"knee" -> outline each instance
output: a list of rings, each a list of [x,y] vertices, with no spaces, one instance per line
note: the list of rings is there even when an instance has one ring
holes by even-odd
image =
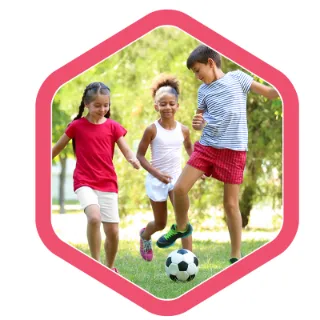
[[[227,215],[232,215],[239,214],[240,212],[239,208],[239,204],[233,201],[225,201],[224,204],[224,208]]]
[[[158,232],[159,231],[163,230],[166,226],[167,222],[165,221],[158,221],[160,222],[155,222],[155,228]]]
[[[88,224],[90,224],[92,226],[98,226],[96,227],[100,226],[101,222],[101,219],[99,215],[97,214],[93,215],[88,216]]]
[[[91,205],[85,208],[85,213],[87,217],[88,223],[89,224],[93,226],[100,226],[101,222],[101,217],[99,207],[95,205]]]
[[[179,183],[175,185],[173,191],[173,195],[176,196],[184,196],[188,194],[188,190],[181,184],[180,185]]]

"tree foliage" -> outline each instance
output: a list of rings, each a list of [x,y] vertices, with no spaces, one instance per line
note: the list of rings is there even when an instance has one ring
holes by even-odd
[[[200,137],[200,133],[193,130],[191,126],[192,119],[197,107],[197,91],[200,83],[186,67],[186,59],[190,53],[200,42],[175,27],[161,27],[152,31],[143,37],[83,73],[62,86],[55,96],[53,103],[53,143],[62,134],[66,126],[77,112],[85,86],[94,81],[102,81],[111,88],[111,118],[120,123],[128,130],[126,139],[131,147],[135,152],[146,127],[158,118],[158,114],[154,109],[150,88],[153,79],[160,73],[164,72],[176,75],[180,82],[181,93],[179,99],[180,107],[175,118],[190,128],[192,141],[197,141]],[[275,167],[281,180],[282,136],[282,106],[280,100],[272,102],[253,94],[249,94],[248,103],[249,148],[243,191],[250,185],[254,190],[251,199],[252,204],[263,201],[271,201],[275,205],[279,205],[281,201],[281,184],[276,184],[273,175]],[[119,205],[121,216],[150,208],[144,187],[144,181],[146,173],[143,169],[139,171],[132,169],[116,147],[114,159],[119,185]],[[190,194],[191,204],[191,217],[200,219],[206,216],[213,205],[222,208],[223,184],[212,179],[207,179],[196,183]],[[225,72],[241,68],[231,61],[223,58],[223,69]],[[70,147],[66,151],[67,156],[73,156]],[[184,164],[187,160],[187,155],[184,151]],[[150,157],[149,150],[146,156]]]

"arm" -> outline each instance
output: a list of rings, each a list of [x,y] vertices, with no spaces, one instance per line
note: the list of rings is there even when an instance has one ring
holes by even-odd
[[[273,88],[269,86],[267,86],[256,81],[253,81],[250,87],[250,91],[257,94],[262,95],[265,97],[269,99],[274,99],[278,97],[279,97],[279,95],[277,91]]]
[[[192,121],[192,126],[194,130],[201,130],[205,127],[206,123],[206,122],[203,117],[204,110],[198,109],[197,109],[196,113]]]
[[[156,130],[154,125],[150,125],[152,126],[147,127],[139,144],[137,153],[137,157],[141,164],[141,166],[153,176],[165,183],[169,183],[171,181],[172,177],[164,173],[163,173],[156,168],[151,165],[145,157],[148,148],[151,142],[154,138],[156,134]]]
[[[126,159],[135,169],[139,169],[140,168],[140,164],[138,160],[135,156],[131,149],[129,147],[124,137],[122,135],[116,142],[120,150]]]
[[[52,149],[52,159],[54,159],[66,146],[71,139],[64,133],[60,138],[57,143],[56,143]]]
[[[190,131],[187,127],[182,125],[182,130],[184,138],[184,147],[186,151],[189,156],[192,154],[193,150],[193,145],[190,138]]]
[[[193,119],[192,124],[193,129],[198,130],[203,130],[203,129],[206,125],[207,124],[203,117],[204,110],[200,109],[197,109],[196,113]],[[200,178],[203,180],[205,180],[206,177],[204,173]],[[192,146],[192,150],[190,154],[188,152],[189,156],[190,156],[193,150],[193,144]]]

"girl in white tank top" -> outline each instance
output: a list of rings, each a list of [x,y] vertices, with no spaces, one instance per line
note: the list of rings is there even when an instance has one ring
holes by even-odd
[[[151,261],[153,257],[151,238],[152,234],[165,228],[167,223],[167,203],[168,195],[172,203],[172,191],[175,183],[180,175],[182,166],[182,144],[190,157],[193,150],[193,146],[190,139],[190,132],[188,128],[175,120],[175,114],[179,107],[178,101],[179,89],[179,84],[176,78],[170,75],[162,74],[154,80],[152,91],[152,95],[154,99],[154,107],[156,111],[160,113],[160,118],[149,126],[146,129],[140,142],[137,153],[137,157],[140,162],[142,167],[148,172],[146,179],[146,191],[152,207],[154,216],[154,220],[149,222],[146,227],[140,230],[140,252],[143,259]],[[182,247],[192,251],[191,245],[192,241],[190,237],[182,239]],[[151,148],[151,161],[149,162],[145,157],[149,145]]]
[[[151,162],[152,166],[163,172],[165,172],[169,175],[174,179],[180,175],[182,168],[182,146],[185,139],[182,131],[182,127],[179,122],[175,121],[175,128],[170,130],[164,128],[159,122],[163,122],[160,118],[159,120],[155,121],[154,124],[156,128],[156,135],[151,142]]]

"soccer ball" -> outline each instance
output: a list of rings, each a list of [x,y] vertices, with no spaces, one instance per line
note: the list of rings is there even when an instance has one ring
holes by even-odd
[[[198,266],[199,264],[198,259],[191,251],[184,249],[180,249],[174,251],[169,254],[166,260],[165,265],[165,269],[166,273],[171,280],[176,281],[185,282],[190,281],[194,279],[199,270]]]

